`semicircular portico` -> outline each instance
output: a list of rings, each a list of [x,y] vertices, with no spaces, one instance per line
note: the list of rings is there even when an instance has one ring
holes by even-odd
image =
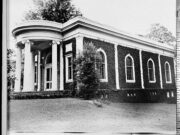
[[[16,40],[17,56],[18,54],[17,59],[16,61],[18,69],[16,73],[17,78],[15,84],[15,90],[16,92],[23,91],[34,91],[35,89],[35,80],[38,80],[38,83],[37,90],[41,90],[41,80],[41,60],[42,62],[41,56],[42,58],[41,53],[45,50],[50,50],[52,54],[52,90],[58,90],[57,83],[57,70],[58,72],[57,65],[57,45],[59,45],[62,40],[62,35],[61,31],[62,25],[63,24],[54,22],[41,20],[38,20],[34,21],[28,21],[23,23],[19,25],[15,28],[14,29],[12,33]],[[22,49],[24,49],[25,58],[24,59],[24,67],[23,86],[23,90],[21,90],[21,81],[20,83],[21,77],[21,61]],[[36,78],[34,74],[36,70],[34,69],[38,70],[38,79],[34,79]],[[36,54],[38,58],[37,65],[37,69],[35,67],[36,62],[35,61],[35,56]]]

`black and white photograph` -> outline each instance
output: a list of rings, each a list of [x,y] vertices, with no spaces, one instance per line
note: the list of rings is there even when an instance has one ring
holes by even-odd
[[[180,0],[6,0],[6,21],[5,25],[6,37],[6,42],[3,54],[6,65],[3,73],[6,80],[4,84],[4,93],[8,95],[3,97],[6,101],[7,106],[5,127],[7,135],[23,135],[27,133],[38,134],[128,134],[177,134],[178,125],[177,120],[180,113],[180,106],[178,107],[178,90],[180,90],[180,67],[178,69],[178,62],[180,66],[180,53],[177,51],[180,43],[180,10]]]

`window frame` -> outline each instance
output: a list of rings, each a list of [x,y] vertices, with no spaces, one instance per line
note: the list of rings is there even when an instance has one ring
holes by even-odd
[[[52,60],[51,63],[47,63],[48,57],[50,57],[50,54],[52,59],[52,53],[50,52],[46,55],[45,59],[45,63],[44,74],[44,90],[47,91],[52,90],[52,82],[52,78],[51,81],[47,81],[47,69],[51,69],[51,73],[50,73],[52,77]],[[51,86],[51,88],[48,88],[47,90],[46,85],[48,82]]]
[[[170,83],[172,83],[172,76],[171,71],[171,67],[168,61],[166,61],[164,65],[165,77],[165,82],[169,84]],[[167,63],[169,68],[169,75],[170,73],[169,77],[170,75],[170,81],[167,81],[166,66]]]
[[[68,59],[70,56],[73,61],[73,57],[72,54],[67,54],[65,57],[66,63],[65,61],[66,65],[66,83],[74,82],[73,81],[73,64],[71,65],[72,67],[71,66],[72,70],[71,68],[71,73],[72,77],[71,75],[72,78],[70,79],[68,78],[69,76],[69,70]]]
[[[135,75],[135,71],[134,58],[129,54],[128,53],[125,57],[124,62],[125,60],[125,71],[126,83],[135,83],[136,82]],[[132,81],[131,79],[130,81],[127,77],[127,62],[126,61],[128,57],[130,57],[132,61],[133,77]]]
[[[100,82],[108,82],[108,69],[107,68],[109,68],[107,67],[107,55],[106,55],[106,52],[102,48],[97,49],[97,52],[100,53],[101,52],[104,55],[104,64],[105,66],[104,66],[104,78],[103,79],[100,79]],[[97,65],[95,64],[95,65]],[[96,67],[96,66],[95,67]]]
[[[155,64],[152,58],[149,58],[147,62],[148,78],[149,82],[150,83],[156,83],[156,73],[154,72],[156,72],[155,68]],[[153,65],[153,76],[154,80],[150,80],[149,67],[149,62],[151,61]]]

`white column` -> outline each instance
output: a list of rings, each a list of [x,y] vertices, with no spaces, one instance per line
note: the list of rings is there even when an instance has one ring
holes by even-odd
[[[160,53],[158,56],[159,71],[160,81],[160,85],[161,89],[163,89],[162,76],[161,61],[160,58]]]
[[[80,35],[76,37],[76,55],[79,55],[83,50],[83,36]]]
[[[64,62],[63,59],[64,61],[63,56],[63,44],[61,44],[60,47],[60,90],[64,90]]]
[[[15,77],[16,75],[15,84],[15,90],[13,91],[18,92],[22,91],[21,90],[21,48],[17,46],[16,51],[16,73]]]
[[[57,83],[57,46],[58,42],[54,41],[52,41],[52,90],[58,90]]]
[[[140,68],[141,82],[141,88],[144,89],[144,80],[143,73],[143,69],[142,56],[142,50],[139,50],[139,54],[140,62]]]
[[[41,62],[41,53],[42,52],[38,51],[38,63],[37,68],[38,66],[37,70],[38,76],[38,84],[37,88],[38,86],[37,91],[40,91],[41,87],[41,64],[40,66]]]
[[[34,55],[32,51],[31,53],[31,43],[28,39],[26,42],[25,40],[25,53],[24,68],[24,81],[23,88],[23,92],[30,91],[34,91],[34,70],[35,72],[34,68],[35,68],[34,62],[35,64],[34,59]]]
[[[120,89],[119,80],[119,75],[118,62],[118,52],[117,48],[118,44],[115,43],[114,46],[115,51],[114,49],[115,53],[115,70],[116,84],[116,89]]]

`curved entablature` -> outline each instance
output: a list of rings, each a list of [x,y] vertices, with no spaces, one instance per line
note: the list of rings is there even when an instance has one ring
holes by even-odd
[[[60,23],[55,22],[51,21],[43,20],[28,20],[30,21],[26,21],[22,23],[17,25],[13,30],[13,32],[12,30],[13,36],[17,36],[19,32],[20,33],[21,31],[32,30],[36,29],[39,30],[37,29],[48,30],[57,32],[61,32],[62,26],[62,24]]]
[[[31,20],[22,23],[15,27],[12,32],[14,37],[16,38],[17,43],[18,43],[24,40],[39,41],[45,41],[49,40],[50,41],[54,40],[59,41],[57,40],[62,40],[62,36],[61,31],[62,25],[63,24],[50,21],[42,20]]]

